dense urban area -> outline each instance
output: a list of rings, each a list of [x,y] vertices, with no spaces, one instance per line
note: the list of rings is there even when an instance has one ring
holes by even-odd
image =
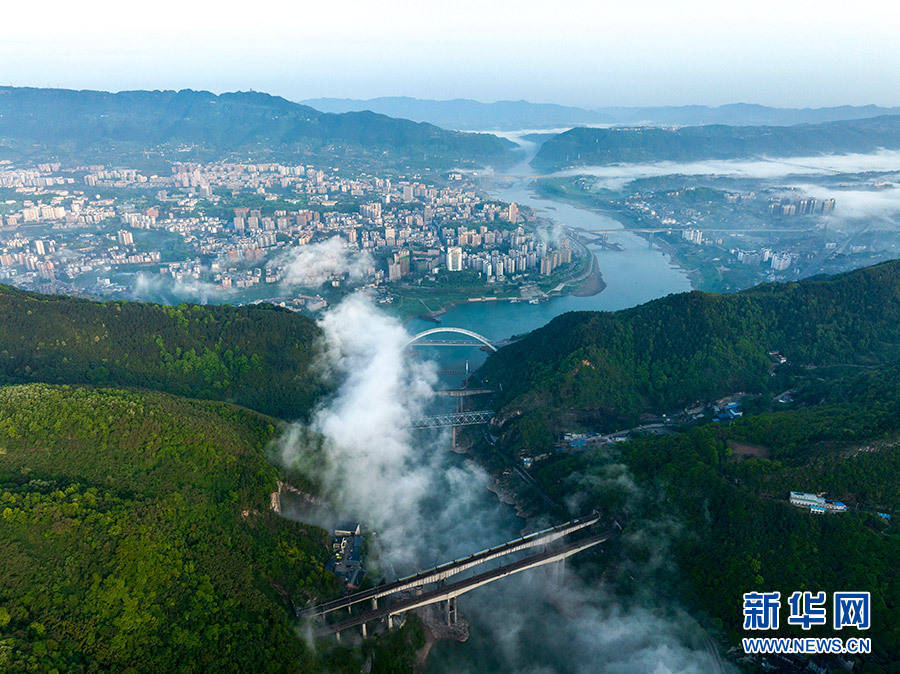
[[[382,304],[426,288],[429,301],[440,309],[442,290],[475,297],[500,295],[529,299],[543,296],[575,269],[569,238],[540,227],[532,213],[519,211],[517,205],[488,200],[458,173],[449,173],[441,184],[366,175],[345,177],[336,169],[270,164],[175,164],[168,175],[147,175],[139,170],[94,166],[62,167],[58,162],[20,170],[7,161],[0,172],[2,243],[0,278],[24,288],[101,297],[175,298],[194,300],[265,301],[317,311],[349,287],[365,287]],[[427,314],[428,305],[423,301],[417,311]]]

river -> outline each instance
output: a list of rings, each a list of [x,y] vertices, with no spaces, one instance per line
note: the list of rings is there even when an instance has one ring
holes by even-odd
[[[588,297],[560,296],[538,304],[505,301],[464,303],[453,307],[440,317],[443,325],[470,329],[497,340],[536,329],[562,313],[578,310],[610,311],[631,307],[662,296],[690,290],[691,284],[685,271],[675,265],[666,253],[649,245],[647,240],[625,230],[620,222],[606,215],[566,203],[541,197],[534,193],[534,172],[526,160],[511,169],[508,176],[494,178],[489,176],[481,180],[481,188],[493,198],[530,207],[539,215],[550,218],[562,225],[591,231],[617,229],[622,231],[608,234],[608,241],[622,246],[620,251],[589,244],[588,249],[596,255],[606,288],[599,293]],[[412,333],[436,326],[423,320],[413,320],[407,326]],[[526,149],[528,143],[519,141]]]
[[[460,599],[460,612],[471,625],[468,643],[438,642],[431,651],[426,671],[443,673],[501,671],[636,671],[643,667],[702,671],[707,654],[687,646],[683,635],[669,623],[645,611],[619,611],[614,600],[596,593],[580,593],[573,605],[557,599],[555,590],[548,590],[548,575],[539,570],[486,586]],[[621,245],[622,251],[588,246],[597,257],[606,288],[599,293],[588,297],[560,296],[539,304],[506,301],[467,303],[453,307],[440,317],[441,325],[471,329],[495,341],[538,328],[560,314],[575,310],[619,310],[670,294],[691,290],[689,278],[663,251],[650,246],[646,240],[624,230],[622,224],[608,216],[582,208],[537,196],[533,190],[533,173],[525,161],[512,171],[517,176],[482,180],[482,189],[497,199],[526,206],[564,226],[593,230],[623,229],[608,236],[609,241]],[[496,544],[523,525],[511,508],[502,504],[489,492],[469,509],[468,522],[459,522],[459,538],[477,540],[487,545]],[[437,360],[442,370],[459,370],[467,359],[475,368],[486,355],[477,349],[431,348],[423,356]],[[435,327],[433,323],[417,319],[406,324],[410,334]],[[464,459],[449,459],[451,464]]]

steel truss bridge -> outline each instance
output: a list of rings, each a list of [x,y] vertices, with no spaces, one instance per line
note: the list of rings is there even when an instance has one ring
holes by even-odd
[[[476,411],[466,411],[442,414],[418,418],[411,421],[410,427],[418,429],[467,426],[488,423],[494,415],[493,410],[478,410]]]
[[[432,604],[445,603],[445,614],[449,624],[456,623],[456,601],[458,596],[484,585],[531,568],[562,561],[571,556],[605,541],[616,533],[616,527],[552,548],[546,546],[577,532],[588,528],[600,522],[599,514],[595,513],[588,517],[576,519],[502,544],[371,589],[362,591],[297,612],[298,617],[319,618],[333,612],[346,609],[349,613],[354,605],[369,601],[371,609],[334,623],[321,625],[315,630],[318,635],[336,634],[339,639],[341,630],[361,626],[363,637],[367,636],[366,623],[386,620],[388,629],[392,628],[395,620],[409,611]],[[444,583],[448,578],[494,559],[544,545],[544,550],[465,579],[448,584]],[[380,607],[377,600],[397,595],[395,601]],[[438,585],[429,590],[424,587],[431,584]]]

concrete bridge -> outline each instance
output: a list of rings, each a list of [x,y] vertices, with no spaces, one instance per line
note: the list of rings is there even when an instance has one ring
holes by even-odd
[[[430,590],[417,595],[409,596],[389,605],[379,608],[375,603],[373,609],[339,622],[320,626],[315,632],[320,636],[335,634],[339,637],[341,631],[359,626],[364,637],[367,636],[366,624],[378,620],[386,619],[388,630],[393,627],[395,619],[410,611],[432,604],[445,603],[445,613],[448,623],[455,623],[457,618],[457,598],[461,595],[482,586],[523,571],[556,562],[560,562],[571,556],[605,541],[615,533],[615,528],[604,532],[591,535],[569,543],[557,549],[543,551],[465,579]]]
[[[435,390],[434,394],[438,396],[453,397],[465,397],[495,393],[497,392],[493,389],[485,388],[460,388],[458,389],[447,389]]]
[[[441,602],[445,602],[447,621],[452,624],[456,619],[456,600],[458,596],[486,584],[528,569],[559,561],[606,540],[616,532],[615,528],[590,535],[556,548],[543,551],[448,585],[444,582],[453,576],[495,559],[540,546],[547,546],[576,532],[589,528],[600,521],[600,514],[594,513],[587,517],[575,519],[504,543],[370,589],[358,592],[312,607],[297,611],[298,617],[315,618],[345,609],[350,613],[353,606],[368,601],[372,607],[368,610],[335,623],[319,625],[316,634],[337,634],[339,639],[340,631],[359,625],[365,638],[367,623],[387,618],[387,628],[393,627],[394,618],[414,609]],[[378,599],[393,597],[393,601],[379,608]],[[425,591],[425,585],[438,584],[436,588]]]
[[[317,617],[336,610],[345,609],[360,602],[377,599],[397,593],[414,589],[430,583],[441,581],[477,565],[519,551],[541,545],[545,545],[568,535],[596,524],[601,519],[597,513],[584,518],[578,518],[559,525],[525,535],[497,546],[480,551],[466,557],[460,558],[377,587],[355,593],[299,612],[301,617]]]

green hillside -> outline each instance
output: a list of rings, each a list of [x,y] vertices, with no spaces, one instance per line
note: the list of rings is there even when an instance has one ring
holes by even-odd
[[[778,590],[785,599],[798,589],[832,592],[854,588],[872,593],[872,628],[866,633],[844,630],[839,636],[871,636],[874,656],[865,658],[864,672],[890,672],[900,648],[898,621],[900,542],[894,525],[877,516],[878,511],[897,514],[900,496],[900,369],[897,365],[866,370],[863,374],[821,382],[800,392],[801,408],[749,416],[728,424],[708,424],[668,436],[636,438],[617,447],[606,447],[570,456],[560,455],[538,465],[532,472],[544,492],[577,507],[598,506],[625,524],[623,544],[605,576],[627,595],[646,591],[676,597],[712,626],[721,628],[732,647],[747,633],[742,630],[742,593]],[[818,516],[787,503],[790,490],[823,493],[848,505],[849,512]],[[781,636],[833,636],[830,626],[807,633],[782,623]]]
[[[900,115],[885,115],[872,118],[787,126],[730,126],[719,124],[673,128],[632,127],[626,128],[596,128],[578,127],[550,138],[541,147],[532,162],[534,166],[543,169],[559,169],[572,166],[613,164],[617,163],[670,161],[679,162],[713,159],[733,159],[763,156],[782,157],[840,153],[868,153],[884,148],[900,149]]]
[[[900,261],[893,261],[834,277],[783,284],[767,284],[728,296],[693,292],[662,298],[632,309],[612,313],[572,312],[561,316],[488,358],[480,373],[503,388],[501,419],[509,419],[503,428],[507,443],[521,450],[543,448],[560,426],[585,424],[610,430],[634,425],[642,412],[664,413],[699,400],[712,400],[733,392],[778,392],[789,388],[816,368],[841,365],[872,365],[900,360]],[[769,350],[780,350],[791,364],[774,369]]]
[[[691,610],[727,650],[748,634],[742,630],[742,593],[779,590],[784,601],[795,590],[827,591],[864,590],[872,593],[872,629],[865,633],[843,631],[839,636],[871,636],[874,656],[862,658],[861,671],[891,672],[900,648],[898,621],[900,546],[895,526],[877,513],[896,514],[900,501],[900,262],[894,261],[838,276],[780,285],[764,285],[729,296],[694,292],[672,296],[616,313],[570,313],[490,356],[481,373],[503,387],[496,445],[476,444],[476,450],[503,467],[529,454],[534,483],[517,486],[520,505],[541,510],[556,502],[560,517],[598,508],[624,525],[623,534],[602,565],[603,582],[614,586],[620,596],[655,601],[666,596]],[[553,450],[562,430],[608,430],[639,427],[641,413],[660,414],[736,392],[747,392],[744,417],[728,422],[684,421],[657,432],[634,430],[627,441]],[[819,516],[788,504],[791,490],[824,494],[849,506],[847,512]],[[831,628],[805,632],[782,622],[781,636],[835,636]],[[778,365],[767,351],[779,350],[789,361]],[[790,390],[788,402],[776,402],[775,394]]]
[[[157,393],[31,385],[0,388],[0,629],[0,671],[196,671],[317,671],[316,660],[294,633],[282,592],[298,601],[336,591],[334,576],[323,569],[328,553],[326,532],[285,520],[270,511],[269,493],[275,490],[277,471],[265,458],[265,446],[275,433],[274,420],[222,403],[191,401]]]
[[[244,307],[187,305],[167,306],[129,302],[96,302],[64,296],[41,295],[0,285],[0,383],[46,382],[50,383],[136,386],[192,397],[233,402],[273,416],[290,419],[304,417],[324,386],[312,369],[319,330],[309,318],[265,304]]]
[[[107,158],[116,152],[138,158],[145,152],[179,151],[181,158],[195,156],[210,158],[239,153],[301,161],[318,156],[332,164],[349,158],[390,165],[404,162],[415,165],[452,166],[462,163],[489,163],[506,161],[513,144],[494,135],[462,133],[364,111],[341,114],[326,113],[274,96],[256,92],[236,92],[217,95],[204,91],[131,91],[112,93],[99,91],[0,87],[0,154],[53,155],[83,158],[101,149]]]

